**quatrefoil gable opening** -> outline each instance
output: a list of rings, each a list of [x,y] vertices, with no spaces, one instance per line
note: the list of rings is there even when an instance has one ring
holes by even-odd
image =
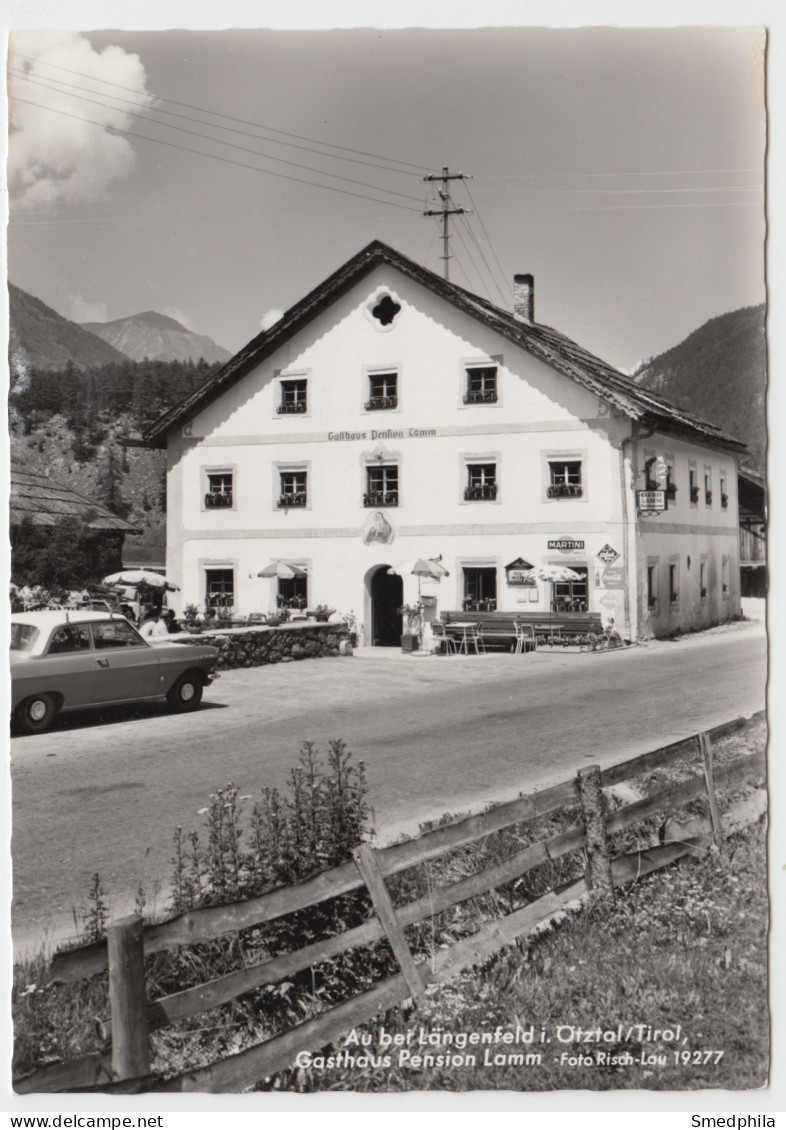
[[[383,291],[372,298],[367,307],[367,311],[378,327],[387,330],[392,328],[394,321],[402,308],[401,303],[397,301],[387,292]]]

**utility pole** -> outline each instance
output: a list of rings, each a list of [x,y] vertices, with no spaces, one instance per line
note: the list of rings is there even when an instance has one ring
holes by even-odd
[[[450,197],[449,184],[451,180],[473,179],[461,173],[450,174],[448,167],[443,167],[441,175],[429,175],[422,178],[426,182],[440,181],[443,187],[438,190],[442,203],[442,209],[428,210],[422,213],[426,216],[442,216],[444,274],[445,280],[449,282],[449,215],[472,214],[471,210],[451,207],[452,202]]]

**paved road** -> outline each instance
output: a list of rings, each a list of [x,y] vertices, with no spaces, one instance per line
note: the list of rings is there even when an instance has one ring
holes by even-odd
[[[53,732],[12,741],[14,899],[13,922],[16,951],[73,933],[73,908],[84,902],[93,872],[99,871],[116,913],[129,909],[139,882],[150,893],[167,888],[173,829],[201,829],[209,793],[231,780],[254,797],[264,785],[283,787],[304,739],[314,740],[324,750],[330,737],[342,737],[367,767],[376,827],[382,838],[413,829],[424,819],[475,808],[566,777],[583,764],[617,762],[725,720],[764,708],[767,646],[762,625],[734,625],[673,643],[662,641],[623,652],[589,655],[542,652],[528,656],[424,657],[379,650],[333,660],[318,660],[226,673],[207,692],[203,708],[193,715],[173,716],[163,708],[130,708],[101,718],[88,714],[61,721]]]

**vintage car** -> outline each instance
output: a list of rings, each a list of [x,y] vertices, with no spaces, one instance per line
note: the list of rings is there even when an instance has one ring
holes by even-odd
[[[47,730],[58,712],[108,705],[166,700],[175,711],[184,712],[198,708],[204,688],[216,677],[213,673],[218,657],[218,649],[199,643],[162,642],[153,648],[122,615],[103,612],[65,609],[17,613],[10,617],[10,661],[12,681],[12,722],[22,730],[35,733]]]

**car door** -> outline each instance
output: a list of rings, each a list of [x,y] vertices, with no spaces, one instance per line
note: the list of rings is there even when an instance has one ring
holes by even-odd
[[[89,629],[86,624],[67,623],[59,626],[53,631],[43,654],[37,664],[41,691],[57,691],[62,694],[64,707],[69,708],[90,705],[93,700],[96,671]]]
[[[148,699],[164,693],[161,685],[159,663],[154,650],[124,618],[117,617],[91,623],[94,651],[95,673],[94,704]]]

